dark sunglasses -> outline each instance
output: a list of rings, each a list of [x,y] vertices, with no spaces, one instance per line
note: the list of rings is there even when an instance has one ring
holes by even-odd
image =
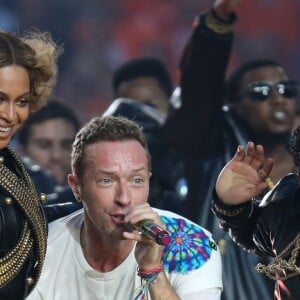
[[[273,84],[266,82],[254,82],[249,84],[247,90],[248,95],[252,98],[253,101],[255,101],[259,102],[267,100],[272,94],[275,90],[281,95],[286,98],[294,98],[297,96],[298,92],[298,84],[296,80],[286,80],[288,81],[283,81]]]

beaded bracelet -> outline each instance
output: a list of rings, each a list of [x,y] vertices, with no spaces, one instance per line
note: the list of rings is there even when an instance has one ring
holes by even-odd
[[[141,286],[135,290],[134,299],[135,300],[140,300],[144,299],[144,297],[148,289],[149,285],[155,281],[157,277],[164,269],[162,265],[161,265],[149,270],[142,270],[138,268],[138,276],[142,277],[141,278]]]

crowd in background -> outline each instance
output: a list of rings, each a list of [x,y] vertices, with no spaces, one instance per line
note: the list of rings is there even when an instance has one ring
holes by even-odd
[[[122,63],[134,57],[150,55],[164,60],[176,83],[176,70],[181,51],[191,29],[192,21],[196,13],[201,12],[211,5],[211,1],[205,0],[201,1],[193,0],[152,1],[130,0],[123,1],[115,0],[106,1],[102,0],[53,0],[49,1],[35,0],[2,0],[0,4],[0,27],[5,30],[20,32],[34,27],[51,32],[55,40],[64,45],[64,53],[60,60],[60,71],[56,94],[71,104],[80,115],[81,121],[87,121],[91,116],[104,111],[112,100],[111,76],[114,70]],[[236,37],[229,67],[229,72],[240,63],[252,58],[267,57],[280,61],[295,78],[300,78],[300,58],[299,54],[300,46],[300,2],[296,0],[252,0],[246,2],[238,8],[237,12],[241,16],[235,27]]]

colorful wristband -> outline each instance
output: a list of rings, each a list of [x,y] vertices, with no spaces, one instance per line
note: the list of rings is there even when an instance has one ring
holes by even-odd
[[[155,281],[157,277],[164,269],[162,265],[161,265],[149,270],[143,270],[138,268],[138,276],[142,277],[141,278],[141,286],[135,290],[134,299],[135,300],[140,300],[144,299],[144,297],[148,289],[149,285]]]

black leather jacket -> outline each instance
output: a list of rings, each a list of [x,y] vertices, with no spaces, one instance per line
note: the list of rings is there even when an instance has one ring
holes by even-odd
[[[272,262],[267,269],[263,266],[258,269],[262,271],[268,270],[269,276],[279,279],[276,286],[276,299],[300,299],[300,221],[300,188],[298,178],[295,174],[289,174],[282,179],[269,194],[266,195],[260,203],[253,201],[246,204],[244,211],[240,215],[233,217],[226,217],[216,212],[215,213],[220,220],[221,227],[229,231],[234,241],[246,250],[254,252],[259,255],[272,256],[279,267],[272,270]],[[279,257],[286,261],[280,265]],[[290,258],[294,249],[294,261]],[[285,262],[292,268],[286,267]],[[214,201],[218,201],[215,194]],[[294,267],[299,268],[297,272]],[[283,278],[286,276],[290,277],[287,279]]]
[[[24,165],[9,148],[0,151],[0,232],[0,299],[4,299],[23,300],[35,285],[39,277],[39,273],[43,263],[43,254],[46,250],[47,230],[47,223],[58,218],[66,215],[82,207],[81,203],[74,201],[74,197],[70,189],[62,189],[57,190],[55,181],[37,166],[33,164],[27,159]],[[28,233],[33,242],[32,247],[26,243],[26,239],[21,239],[26,221],[29,225]],[[9,171],[1,171],[2,164],[14,173],[19,178],[16,182],[11,179]],[[14,266],[21,265],[14,274]],[[44,198],[45,194],[49,198],[46,202]],[[22,257],[27,257],[23,262]],[[24,198],[22,194],[26,194]],[[29,252],[25,251],[29,248]],[[38,261],[38,269],[36,264]]]
[[[235,152],[238,144],[246,144],[249,139],[244,126],[231,112],[223,109],[224,101],[224,87],[226,68],[229,60],[233,37],[233,33],[219,34],[206,27],[205,20],[206,15],[201,15],[198,22],[184,51],[180,66],[181,82],[181,106],[171,112],[165,126],[166,136],[170,144],[179,148],[185,154],[185,169],[189,192],[185,204],[185,210],[181,213],[212,232],[221,249],[223,269],[223,281],[224,289],[222,295],[222,300],[258,299],[271,300],[274,286],[273,282],[255,270],[255,266],[258,262],[258,257],[244,251],[234,243],[226,232],[220,230],[218,221],[211,210],[211,197],[217,177],[224,166],[231,158]]]
[[[0,280],[0,299],[9,299],[20,300],[24,299],[29,292],[35,285],[39,277],[43,262],[46,250],[47,236],[47,223],[41,207],[40,199],[28,175],[20,162],[12,151],[8,149],[0,150],[1,161],[0,168],[0,265],[1,269]]]

